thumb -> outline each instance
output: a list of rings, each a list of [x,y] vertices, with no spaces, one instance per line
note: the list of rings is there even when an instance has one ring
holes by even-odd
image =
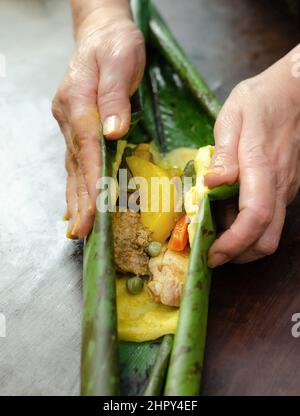
[[[102,125],[103,123],[103,133],[107,139],[117,139],[125,135],[129,129],[131,117],[131,111],[130,98],[132,79],[132,74],[122,65],[111,65],[108,63],[101,68],[101,69],[98,93],[98,104]]]
[[[217,119],[214,130],[215,140],[215,148],[210,167],[205,177],[205,185],[211,188],[223,184],[232,184],[238,180],[238,146],[242,125],[242,119],[241,115],[238,111],[234,111],[231,105],[225,103]]]

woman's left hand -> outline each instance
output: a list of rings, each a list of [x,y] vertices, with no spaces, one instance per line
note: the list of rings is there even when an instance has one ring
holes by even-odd
[[[224,183],[230,184],[239,180],[240,186],[239,207],[235,209],[229,204],[224,206],[223,216],[227,221],[227,229],[215,242],[209,251],[209,266],[214,267],[219,266],[231,260],[238,263],[249,262],[273,253],[277,249],[285,219],[287,205],[293,200],[298,191],[300,182],[300,78],[295,70],[295,55],[299,56],[299,46],[288,55],[260,75],[242,82],[234,89],[225,103],[218,117],[215,127],[215,136],[216,146],[210,170],[204,181],[211,188]]]

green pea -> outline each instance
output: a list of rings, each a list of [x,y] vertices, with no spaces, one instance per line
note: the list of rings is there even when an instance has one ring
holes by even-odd
[[[124,150],[123,156],[126,160],[126,158],[132,156],[133,152],[131,148],[130,147],[126,147]]]
[[[135,295],[141,292],[143,288],[144,284],[144,282],[142,278],[138,276],[136,276],[127,279],[127,289],[129,293]]]
[[[149,243],[147,250],[148,254],[152,257],[155,257],[159,255],[161,251],[162,246],[161,243],[154,241],[153,241]]]

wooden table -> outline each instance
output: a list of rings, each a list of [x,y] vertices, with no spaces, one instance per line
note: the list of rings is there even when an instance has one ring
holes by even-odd
[[[64,208],[64,174],[63,163],[64,145],[58,129],[50,114],[51,98],[64,72],[72,49],[70,17],[67,0],[27,0],[26,5],[21,0],[2,0],[0,6],[0,52],[7,56],[7,78],[0,78],[0,174],[1,178],[0,197],[0,254],[0,313],[6,314],[7,338],[0,338],[0,394],[77,395],[79,390],[79,367],[80,345],[82,244],[66,241],[64,234],[65,226],[61,219]],[[300,310],[300,223],[298,198],[289,211],[282,242],[276,254],[262,261],[247,266],[226,266],[214,275],[209,321],[207,353],[203,389],[204,395],[300,394],[300,338],[296,339],[291,336],[291,316]],[[223,100],[237,82],[262,70],[282,56],[300,40],[295,26],[262,1],[240,0],[159,0],[158,4],[179,40],[217,95]]]

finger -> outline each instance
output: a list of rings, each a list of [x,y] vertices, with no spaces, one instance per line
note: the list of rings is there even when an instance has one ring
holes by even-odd
[[[98,91],[98,105],[102,123],[103,123],[103,134],[109,139],[117,139],[125,135],[129,129],[131,117],[131,113],[130,96],[132,92],[132,84],[134,80],[135,69],[128,63],[132,59],[129,55],[126,59],[122,57],[118,56],[118,61],[115,59],[108,60],[101,65],[100,72],[100,79]]]
[[[100,124],[99,115],[96,107],[92,105],[90,98],[78,97],[75,102],[73,99],[71,110],[71,120],[72,138],[75,156],[81,169],[89,196],[90,200],[90,210],[93,215],[96,208],[96,200],[98,193],[96,186],[97,181],[101,174],[100,145],[99,137],[100,131]]]
[[[215,147],[213,156],[209,170],[205,178],[205,185],[211,188],[225,183],[230,185],[238,180],[238,146],[242,125],[242,117],[240,112],[231,101],[230,97],[222,109],[217,119],[214,130],[215,140]]]
[[[286,204],[282,198],[278,198],[276,202],[274,215],[272,223],[270,224],[261,238],[249,250],[245,252],[241,255],[234,259],[234,263],[240,264],[249,262],[254,261],[268,255],[272,254],[277,250],[282,232],[284,224],[286,213]]]
[[[90,208],[91,205],[89,195],[85,181],[84,176],[81,170],[80,166],[77,166],[76,173],[77,186],[76,191],[77,195],[78,211],[77,218],[71,233],[73,238],[82,238],[88,235],[92,228],[94,217],[92,210]]]
[[[77,185],[76,180],[76,162],[72,155],[68,146],[71,136],[71,131],[70,126],[64,113],[62,117],[57,119],[61,130],[63,134],[67,145],[67,149],[65,157],[65,167],[67,172],[66,191],[66,199],[67,207],[66,211],[64,215],[64,220],[68,221],[68,226],[66,234],[68,238],[72,238],[71,233],[77,218],[77,200],[76,189]]]
[[[77,197],[77,188],[76,171],[75,167],[76,163],[70,152],[67,151],[66,156],[65,162],[67,173],[66,195],[67,209],[67,215],[69,222],[67,232],[67,238],[74,238],[72,235],[72,231],[75,225],[77,217],[78,212]]]
[[[240,157],[240,180],[239,213],[235,221],[232,225],[212,246],[209,253],[209,263],[210,267],[216,267],[237,257],[251,247],[264,233],[266,229],[272,221],[274,212],[276,188],[275,176],[261,146],[251,144],[254,136],[254,143],[263,143],[266,141],[264,132],[259,133],[253,125],[245,123],[242,134],[248,134],[241,137],[239,153],[242,153]]]

